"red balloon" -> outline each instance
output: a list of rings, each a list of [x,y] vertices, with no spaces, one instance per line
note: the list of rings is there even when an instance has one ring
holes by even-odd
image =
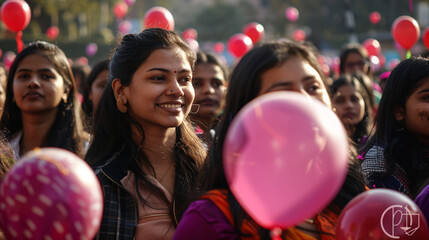
[[[401,16],[396,19],[392,25],[392,35],[395,40],[399,45],[405,49],[410,50],[419,39],[420,35],[420,29],[418,24],[416,20],[413,18],[409,16]]]
[[[55,26],[52,26],[48,28],[46,32],[47,37],[51,40],[52,40],[56,39],[59,33],[59,28]]]
[[[429,239],[429,233],[427,223],[423,214],[416,204],[409,198],[405,195],[393,190],[380,188],[364,192],[357,196],[348,203],[340,215],[338,220],[336,236],[336,240],[384,240],[399,239],[403,240],[420,239]]]
[[[143,24],[145,29],[150,28],[162,28],[168,30],[174,31],[174,27],[175,25],[173,16],[168,9],[162,7],[156,6],[158,7],[153,7],[151,8],[145,13],[144,18]]]
[[[193,28],[189,28],[187,29],[182,32],[182,36],[185,40],[189,39],[196,40],[198,35],[197,31]]]
[[[380,43],[375,39],[370,38],[366,40],[365,40],[362,45],[367,51],[370,56],[379,56],[381,52],[381,50]]]
[[[306,36],[305,30],[304,32],[302,29],[297,29],[293,31],[293,39],[297,41],[301,41],[305,40]]]
[[[426,48],[429,49],[429,27],[426,27],[423,32],[422,40]]]
[[[244,27],[243,32],[246,35],[250,37],[253,43],[254,44],[264,38],[265,35],[264,28],[262,25],[256,22],[251,22]]]
[[[127,14],[128,10],[128,5],[124,2],[119,2],[114,6],[113,11],[114,15],[118,18],[122,18]]]
[[[376,11],[372,12],[371,12],[369,16],[369,18],[371,22],[371,23],[375,25],[376,24],[380,21],[381,17],[380,13]]]
[[[2,22],[5,24],[8,29],[12,31],[17,32],[21,31],[27,27],[30,21],[31,17],[31,11],[29,5],[23,0],[6,0],[1,6],[0,13]]]
[[[222,53],[224,51],[225,47],[225,46],[222,42],[218,42],[214,44],[213,48],[216,53]]]
[[[240,33],[236,34],[234,34],[229,40],[227,44],[228,51],[235,57],[237,58],[241,57],[249,50],[253,47],[253,45],[252,41],[247,35]]]

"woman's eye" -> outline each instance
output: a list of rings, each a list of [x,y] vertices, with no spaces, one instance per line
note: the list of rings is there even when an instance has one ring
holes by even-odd
[[[218,88],[224,85],[223,84],[221,81],[216,81],[212,83],[212,85],[214,88]]]
[[[154,76],[150,79],[160,81],[165,80],[165,77],[163,76]]]
[[[192,83],[195,88],[202,86],[202,84],[198,81],[193,81]]]
[[[21,74],[16,77],[19,79],[26,79],[30,78],[30,75],[28,74]]]
[[[312,93],[316,92],[319,88],[317,85],[314,85],[310,86],[307,90],[308,93]]]
[[[42,74],[41,77],[41,79],[45,80],[49,80],[50,79],[54,77],[48,74]]]
[[[179,80],[184,83],[191,82],[192,78],[191,80],[191,77],[184,77]]]

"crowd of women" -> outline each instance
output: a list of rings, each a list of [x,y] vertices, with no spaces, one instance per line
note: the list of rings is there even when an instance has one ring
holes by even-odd
[[[349,44],[341,51],[340,76],[331,78],[322,72],[318,62],[316,49],[308,45],[284,39],[265,41],[257,44],[229,70],[213,53],[201,52],[195,53],[176,32],[151,27],[139,33],[124,35],[109,59],[95,64],[87,78],[78,86],[66,56],[57,45],[41,41],[30,43],[17,56],[7,74],[0,71],[0,101],[3,105],[0,125],[4,139],[0,147],[3,151],[0,168],[1,176],[22,156],[37,147],[58,147],[74,152],[92,166],[101,184],[104,196],[103,218],[96,239],[270,239],[270,231],[258,225],[239,204],[228,186],[223,167],[223,145],[231,122],[246,104],[259,96],[277,91],[293,91],[316,99],[332,109],[342,122],[349,137],[349,168],[344,184],[336,196],[326,208],[305,221],[283,231],[281,239],[335,239],[336,222],[343,208],[357,195],[372,188],[388,188],[396,190],[424,204],[429,191],[426,187],[429,181],[429,58],[412,57],[399,63],[380,86],[378,77],[371,71],[367,51],[359,44]],[[78,97],[80,93],[83,97],[82,103]]]

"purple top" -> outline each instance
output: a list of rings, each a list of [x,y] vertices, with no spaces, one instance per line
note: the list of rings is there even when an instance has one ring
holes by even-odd
[[[235,229],[228,220],[221,210],[210,200],[206,199],[207,200],[199,200],[192,202],[184,214],[176,230],[173,240],[198,240],[202,239],[209,240],[239,240],[240,238]]]
[[[426,220],[429,224],[429,185],[427,185],[418,195],[415,199],[414,201],[418,206],[425,217]]]

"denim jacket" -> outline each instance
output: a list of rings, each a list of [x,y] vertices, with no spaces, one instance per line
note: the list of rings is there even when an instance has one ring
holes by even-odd
[[[135,235],[136,226],[138,222],[138,209],[137,204],[132,196],[124,187],[120,181],[125,177],[127,172],[125,166],[129,158],[127,151],[120,151],[110,158],[102,165],[94,167],[94,170],[100,182],[103,191],[104,199],[103,213],[101,225],[95,239],[108,240],[125,240],[134,239]]]

